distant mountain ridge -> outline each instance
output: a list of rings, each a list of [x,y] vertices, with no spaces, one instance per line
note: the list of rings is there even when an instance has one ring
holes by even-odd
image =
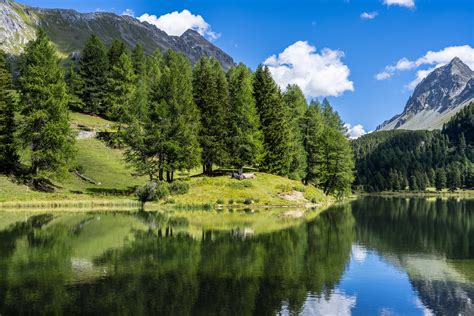
[[[413,94],[409,99],[402,113],[383,123],[377,127],[377,130],[385,130],[400,129],[417,130],[426,129],[430,130],[437,129],[441,129],[444,123],[445,123],[465,106],[474,100],[474,72],[464,63],[460,59],[456,57],[448,64],[438,68],[431,72],[415,89]]]
[[[120,16],[116,14],[107,12],[82,13],[69,9],[51,9],[35,8],[23,5],[10,0],[0,0],[0,48],[13,55],[19,55],[28,41],[34,39],[37,28],[42,27],[64,57],[74,54],[80,51],[91,34],[97,34],[106,45],[111,43],[115,39],[121,40],[131,48],[140,43],[148,54],[158,49],[164,51],[171,49],[183,53],[194,63],[203,56],[211,56],[216,58],[224,68],[228,69],[234,65],[232,57],[208,41],[197,32],[193,30],[188,30],[180,36],[170,36],[153,25],[140,21],[133,17],[127,16]]]

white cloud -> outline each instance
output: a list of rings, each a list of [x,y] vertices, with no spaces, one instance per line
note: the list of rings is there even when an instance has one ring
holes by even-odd
[[[402,7],[413,8],[415,7],[415,1],[413,0],[383,0],[383,3],[389,6],[393,5],[397,5]]]
[[[359,124],[353,126],[350,124],[347,123],[344,125],[347,130],[347,136],[351,139],[356,139],[368,133],[364,130],[364,129],[363,125]]]
[[[453,58],[458,57],[467,65],[472,69],[474,69],[474,49],[468,45],[462,46],[451,46],[438,51],[429,51],[423,56],[419,58],[415,61],[411,61],[406,58],[402,58],[394,65],[386,66],[383,71],[375,75],[376,80],[385,80],[391,77],[400,71],[405,71],[419,68],[425,66],[430,66],[429,68],[421,69],[417,69],[416,78],[405,87],[410,89],[414,89],[418,83],[422,81],[427,75],[435,69],[449,63]]]
[[[134,17],[134,11],[131,9],[125,9],[127,10],[123,11],[121,15],[129,16]]]
[[[374,12],[376,11],[372,12],[363,12],[360,16],[361,19],[366,20],[371,20],[378,16],[378,12]]]
[[[359,263],[363,263],[365,260],[367,256],[367,251],[365,247],[355,244],[353,244],[352,247],[351,255],[354,260]]]
[[[154,25],[168,34],[174,36],[180,36],[189,29],[193,29],[203,36],[205,36],[209,39],[213,40],[217,39],[220,35],[212,31],[210,25],[204,20],[202,16],[193,14],[188,10],[184,10],[181,12],[176,11],[157,17],[158,16],[146,13],[137,18],[142,22],[147,22]]]
[[[271,73],[276,82],[284,89],[289,84],[297,84],[302,90],[307,97],[333,96],[338,96],[347,91],[354,91],[353,82],[349,80],[350,70],[341,60],[344,55],[343,51],[333,50],[326,48],[319,53],[316,52],[316,48],[305,41],[298,41],[285,49],[280,55],[273,55],[265,60],[264,65],[268,66]]]

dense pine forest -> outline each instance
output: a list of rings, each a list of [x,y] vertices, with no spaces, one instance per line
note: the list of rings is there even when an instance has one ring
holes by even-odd
[[[356,161],[356,178],[354,184],[354,188],[359,191],[375,192],[380,191],[423,191],[428,187],[434,187],[439,191],[446,189],[453,191],[460,188],[469,189],[474,188],[474,104],[471,103],[454,116],[444,127],[441,131],[416,131],[400,130],[377,132],[366,135],[352,142]]]
[[[261,171],[300,180],[307,185],[314,185],[328,194],[343,195],[349,192],[353,178],[353,154],[342,120],[326,99],[321,103],[315,100],[308,104],[300,88],[292,84],[282,92],[273,79],[267,67],[259,66],[254,73],[247,66],[240,64],[225,72],[217,60],[203,57],[194,67],[184,55],[170,50],[147,55],[139,44],[131,52],[121,41],[114,41],[110,47],[105,47],[97,36],[91,36],[76,60],[61,61],[45,33],[40,30],[35,40],[30,42],[12,70],[10,60],[3,52],[0,56],[0,163],[2,173],[16,176],[35,189],[51,189],[51,179],[72,176],[71,172],[80,167],[74,161],[75,135],[69,124],[69,111],[91,114],[116,122],[108,138],[108,144],[123,149],[127,163],[140,175],[146,175],[151,182],[173,182],[178,171],[188,171],[201,165],[204,174],[210,176],[218,174],[224,170],[240,170],[251,167]]]

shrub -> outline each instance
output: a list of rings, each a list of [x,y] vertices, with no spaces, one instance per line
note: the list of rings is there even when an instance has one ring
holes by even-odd
[[[224,204],[225,203],[224,199],[218,199],[216,202],[216,204]]]
[[[162,199],[170,195],[170,187],[168,183],[164,182],[159,182],[157,183],[156,192],[156,199]]]
[[[157,184],[154,182],[149,182],[144,185],[144,186],[137,188],[136,192],[135,193],[139,201],[144,205],[146,202],[153,201],[156,199],[156,192]]]
[[[172,195],[181,195],[185,194],[189,192],[190,187],[189,183],[182,181],[174,181],[169,185],[169,189]]]
[[[148,182],[143,186],[138,188],[135,193],[138,199],[142,203],[142,207],[146,202],[154,201],[157,200],[162,199],[170,194],[169,187],[167,183],[161,182],[158,183],[154,182]]]

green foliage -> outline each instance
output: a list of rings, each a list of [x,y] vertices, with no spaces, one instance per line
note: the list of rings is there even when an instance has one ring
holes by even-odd
[[[291,143],[291,127],[288,118],[288,114],[279,89],[273,79],[268,68],[260,65],[257,69],[254,75],[254,94],[256,102],[257,111],[259,115],[262,128],[264,143],[264,153],[262,161],[262,169],[268,172],[275,173],[281,175],[288,175],[290,172],[290,168],[292,160]]]
[[[459,188],[472,188],[471,173],[473,166],[473,145],[468,143],[466,135],[470,133],[471,126],[466,118],[470,117],[471,110],[467,107],[445,125],[443,131],[408,131],[400,130],[372,133],[354,141],[353,146],[356,155],[357,173],[355,187],[368,191],[397,190],[397,182],[393,182],[395,172],[399,179],[398,183],[404,183],[408,178],[410,190],[424,190],[429,186],[435,186],[439,191],[445,188],[452,190]]]
[[[443,133],[447,135],[452,142],[457,142],[459,141],[462,133],[466,144],[470,146],[474,146],[474,103],[470,103],[470,104],[466,106],[453,117],[449,122],[444,125],[443,129]]]
[[[447,180],[446,173],[444,169],[440,168],[441,169],[437,169],[436,174],[435,184],[435,188],[439,191],[440,191],[445,188],[446,188]]]
[[[153,201],[157,199],[156,194],[157,183],[155,182],[149,182],[144,185],[144,186],[137,188],[136,192],[135,193],[139,201],[143,204],[147,202]]]
[[[305,175],[303,179],[305,184],[314,183],[312,184],[318,185],[320,180],[319,176],[321,173],[322,163],[322,150],[320,141],[323,137],[323,132],[324,124],[319,103],[311,102],[304,115],[302,127],[303,143],[304,149],[306,153],[306,166]]]
[[[242,168],[245,165],[254,165],[259,162],[263,151],[262,134],[260,130],[260,124],[253,94],[253,84],[251,71],[244,64],[240,64],[232,68],[228,73],[228,77],[230,106],[228,119],[228,147],[230,163],[238,168]]]
[[[30,149],[31,170],[34,177],[64,176],[73,157],[74,147],[74,137],[69,127],[67,103],[68,99],[63,73],[54,49],[44,31],[40,30],[37,35],[37,39],[28,44],[21,58],[19,79],[21,114],[20,138],[24,146]]]
[[[161,168],[169,172],[173,172],[177,170],[189,170],[197,166],[199,162],[200,151],[198,139],[199,123],[199,112],[193,100],[192,79],[192,71],[190,63],[184,55],[169,50],[165,56],[158,92],[153,98],[154,105],[153,107],[152,120],[159,124],[160,138],[163,142],[158,149],[158,154],[160,157]]]
[[[82,83],[81,95],[80,96],[84,104],[84,110],[85,112],[103,115],[105,114],[105,108],[106,92],[104,88],[107,83],[108,70],[109,70],[107,55],[104,45],[96,35],[92,35],[87,42],[81,54],[78,70]]]
[[[291,178],[300,179],[304,178],[307,161],[307,154],[305,150],[302,131],[305,113],[308,107],[302,91],[297,85],[289,85],[283,95],[283,99],[287,108],[289,114],[291,131],[291,139],[290,143],[292,156],[290,166],[289,175]]]
[[[16,129],[15,118],[15,114],[16,102],[14,92],[12,85],[12,78],[9,65],[6,58],[6,54],[0,50],[0,172],[5,173],[12,172],[18,161],[17,148],[14,133]]]
[[[110,67],[108,75],[106,79],[106,84],[105,88],[107,92],[105,99],[105,107],[104,112],[108,118],[119,122],[123,122],[127,121],[127,116],[131,108],[135,107],[134,100],[136,85],[135,76],[132,61],[127,51],[125,49],[119,57],[114,55],[117,60],[113,63],[109,63]]]
[[[212,169],[213,165],[223,165],[228,161],[227,144],[227,137],[229,137],[227,126],[227,114],[229,110],[229,95],[227,81],[224,71],[217,60],[212,58],[203,58],[196,64],[193,75],[193,86],[194,100],[201,113],[201,128],[199,134],[199,139],[202,150],[202,161],[204,168],[205,174],[212,174]]]
[[[190,187],[189,183],[188,183],[184,181],[174,181],[169,184],[170,191],[172,195],[180,195],[185,194],[189,192]]]

